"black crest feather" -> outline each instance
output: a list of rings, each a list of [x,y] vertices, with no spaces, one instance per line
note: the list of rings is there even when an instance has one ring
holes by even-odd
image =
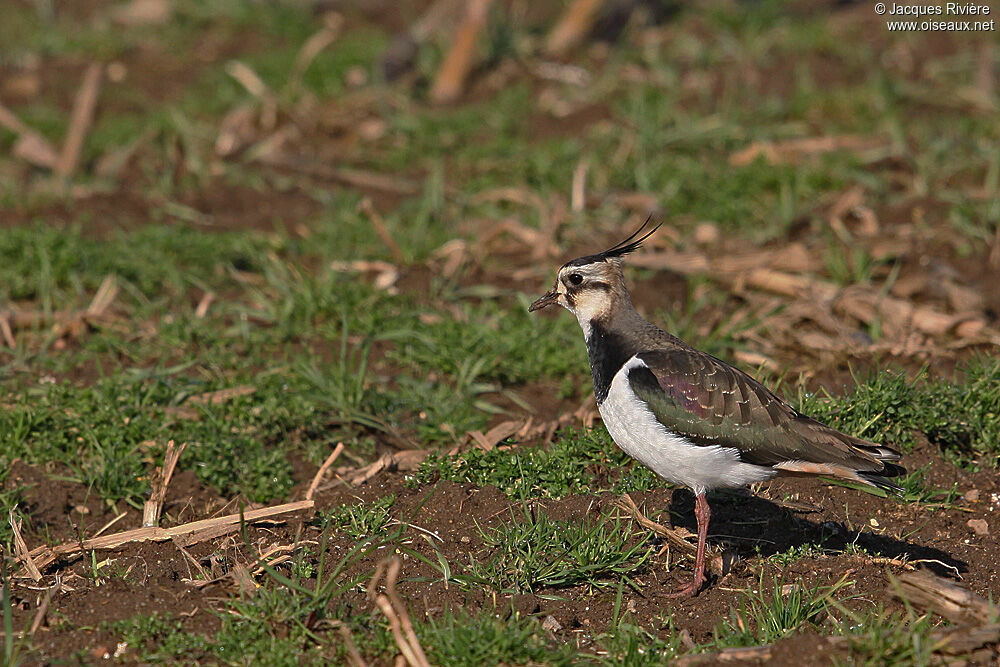
[[[611,248],[599,253],[578,258],[569,262],[564,266],[581,266],[597,262],[620,257],[633,252],[642,247],[642,243],[658,230],[662,223],[657,224],[643,234],[652,220],[652,216],[649,216],[638,229],[628,237]]]
[[[632,253],[640,248],[645,240],[658,230],[662,223],[658,223],[647,232],[640,237],[643,231],[651,222],[653,216],[649,216],[637,230],[630,236],[613,247],[600,253],[599,256],[606,258],[620,257],[626,254]]]

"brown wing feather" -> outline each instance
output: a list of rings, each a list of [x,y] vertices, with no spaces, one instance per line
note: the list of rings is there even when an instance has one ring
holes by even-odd
[[[800,413],[752,377],[712,356],[690,348],[646,352],[637,355],[649,369],[634,368],[629,377],[632,388],[667,428],[703,445],[717,444],[738,449],[744,462],[772,466],[792,461],[832,465],[855,471],[886,474],[891,472],[884,462],[900,460],[899,452],[842,433]]]

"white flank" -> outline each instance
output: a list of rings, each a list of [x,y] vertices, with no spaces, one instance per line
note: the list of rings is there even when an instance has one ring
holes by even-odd
[[[627,453],[667,481],[685,485],[700,493],[710,489],[724,487],[738,487],[769,479],[777,473],[772,468],[740,462],[738,450],[719,446],[700,446],[675,433],[670,432],[656,417],[644,402],[637,397],[630,387],[627,376],[630,369],[647,366],[642,360],[632,357],[618,372],[613,379],[607,398],[598,407],[604,423],[616,444]]]

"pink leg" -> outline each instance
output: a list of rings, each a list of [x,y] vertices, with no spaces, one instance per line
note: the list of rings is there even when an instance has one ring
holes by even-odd
[[[711,512],[704,493],[696,494],[695,503],[695,514],[697,522],[697,531],[698,539],[694,575],[691,583],[672,593],[666,594],[666,597],[675,598],[684,598],[696,596],[706,581],[705,572],[705,553],[708,527],[710,522]]]

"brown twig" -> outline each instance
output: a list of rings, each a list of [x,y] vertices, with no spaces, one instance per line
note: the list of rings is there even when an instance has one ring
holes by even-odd
[[[0,314],[0,332],[2,334],[5,344],[11,349],[16,349],[16,343],[10,323],[9,314],[5,312]]]
[[[340,456],[344,449],[344,442],[339,442],[333,451],[324,462],[319,469],[312,480],[305,496],[305,500],[311,500],[325,473],[336,459]]]
[[[61,591],[62,583],[60,576],[57,574],[55,583],[47,589],[44,597],[34,617],[30,628],[28,632],[29,637],[33,637],[41,625],[43,623],[50,605],[52,598]]]
[[[31,164],[47,169],[54,169],[59,160],[59,156],[53,146],[42,135],[25,124],[15,114],[2,104],[0,104],[0,126],[4,127],[19,136],[13,150],[13,154]]]
[[[750,661],[759,662],[770,660],[772,647],[768,645],[729,648],[715,653],[706,653],[681,656],[673,664],[684,667],[692,665]]]
[[[18,560],[22,561],[28,573],[35,582],[41,581],[42,577],[41,573],[28,549],[21,533],[21,518],[15,516],[16,506],[9,511],[9,521],[13,534],[15,550]]]
[[[116,523],[126,516],[127,516],[128,512],[127,511],[119,514],[115,517],[102,526],[92,537],[98,537]]]
[[[129,543],[142,542],[157,542],[180,538],[180,543],[185,546],[206,540],[237,528],[243,523],[249,523],[269,519],[284,514],[311,509],[315,506],[313,500],[303,500],[220,517],[198,520],[169,528],[163,528],[155,526],[144,527],[110,535],[57,545],[53,547],[43,546],[23,555],[18,555],[17,560],[29,568],[29,562],[36,560],[40,563],[39,567],[44,567],[61,557],[88,550],[113,549]],[[197,535],[199,540],[191,539]]]
[[[696,547],[684,538],[691,535],[687,530],[669,529],[645,516],[627,493],[616,501],[616,506],[625,511],[643,527],[666,539],[675,545],[690,553],[696,553]]]
[[[489,9],[493,0],[469,0],[463,22],[459,27],[455,38],[435,79],[430,92],[431,101],[438,104],[451,103],[460,96],[466,79],[471,69],[475,58],[478,39],[486,25]]]
[[[586,203],[586,182],[590,164],[588,160],[581,160],[578,164],[573,173],[571,193],[571,210],[575,212],[579,212],[584,210]]]
[[[179,457],[187,446],[187,442],[183,442],[179,447],[175,449],[175,442],[171,439],[167,445],[163,466],[158,476],[152,482],[153,489],[150,499],[146,501],[144,505],[143,526],[149,527],[157,525],[161,513],[167,490]]]
[[[356,470],[347,478],[347,482],[353,486],[366,482],[380,472],[384,470],[400,470],[404,471],[415,470],[430,452],[426,450],[404,450],[399,452],[383,454],[379,459],[365,467]]]
[[[390,251],[395,261],[400,264],[405,263],[405,257],[399,246],[387,228],[383,219],[379,213],[375,208],[370,198],[364,197],[359,204],[359,210],[365,214],[376,233]]]
[[[584,38],[593,25],[598,10],[604,0],[575,0],[565,11],[546,39],[545,51],[550,55],[556,56],[564,54]]]
[[[367,663],[363,660],[348,626],[343,623],[339,623],[337,627],[339,633],[344,641],[349,661],[353,667],[367,667]]]
[[[55,172],[64,178],[68,178],[72,176],[78,165],[80,155],[86,135],[92,123],[100,89],[103,66],[93,62],[87,69],[75,100],[71,118],[59,159],[54,168]]]
[[[209,291],[204,294],[197,305],[194,314],[197,319],[204,319],[206,316],[209,308],[215,299],[215,294]]]
[[[402,564],[397,556],[381,561],[378,565],[368,587],[368,597],[373,600],[388,620],[396,643],[410,667],[430,667],[416,634],[406,608],[396,590],[396,584]],[[384,574],[386,594],[375,595],[375,589]]]
[[[302,87],[302,79],[305,72],[316,57],[336,40],[342,27],[343,19],[339,18],[331,21],[310,37],[304,42],[296,57],[288,85],[289,89],[293,91],[299,91]]]

